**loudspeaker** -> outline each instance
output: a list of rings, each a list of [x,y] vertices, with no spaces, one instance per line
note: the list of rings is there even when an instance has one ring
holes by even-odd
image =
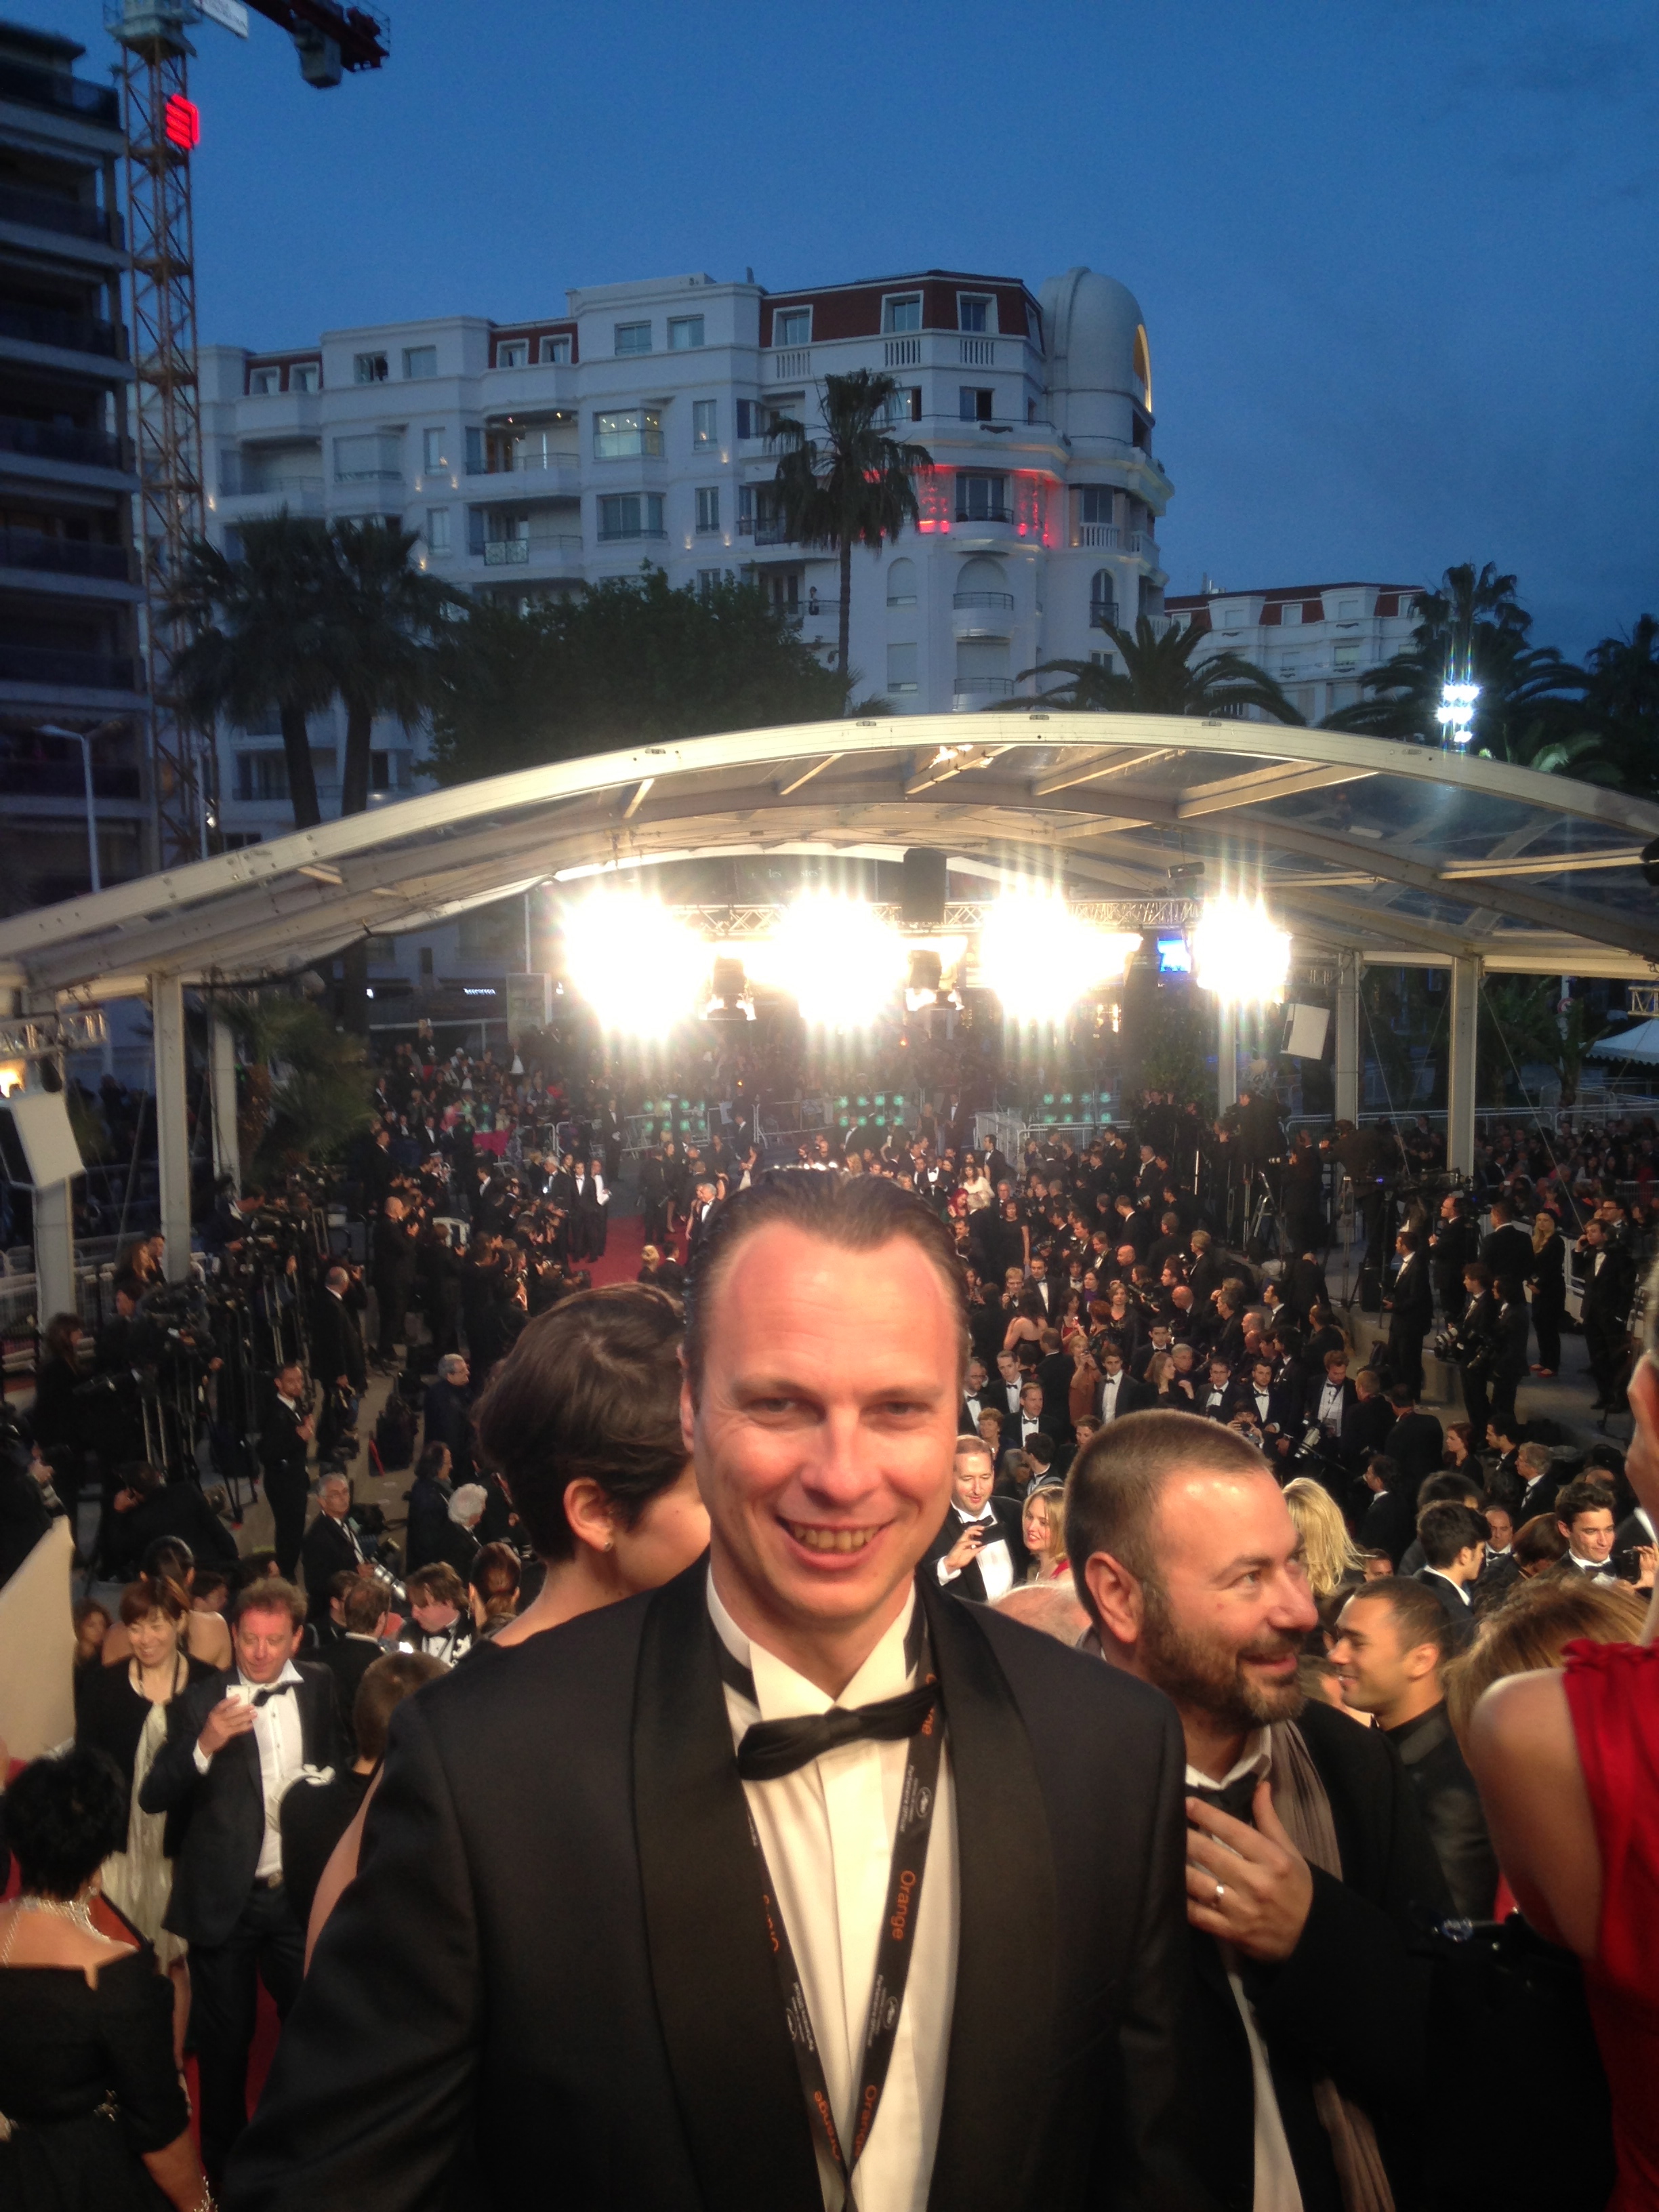
[[[1315,1060],[1323,1059],[1330,1018],[1329,1009],[1293,1003],[1285,1007],[1285,1027],[1281,1051],[1285,1055]]]
[[[0,1154],[14,1180],[25,1181],[38,1190],[84,1173],[84,1164],[70,1124],[66,1100],[62,1092],[14,1092],[3,1109],[10,1142],[0,1143]]]
[[[1659,890],[1659,839],[1656,839],[1643,848],[1639,856],[1640,871],[1646,885]]]
[[[947,880],[947,859],[945,854],[928,848],[908,848],[903,854],[902,866],[901,910],[902,922],[907,927],[940,928],[944,923]]]

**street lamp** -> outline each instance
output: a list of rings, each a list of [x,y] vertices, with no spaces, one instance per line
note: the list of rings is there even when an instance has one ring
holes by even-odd
[[[101,890],[101,886],[93,773],[89,739],[86,734],[52,725],[39,726],[37,734],[76,742],[82,749],[89,861],[91,890],[96,896]]]
[[[1448,681],[1443,685],[1436,718],[1443,726],[1443,736],[1460,749],[1468,745],[1473,734],[1473,723],[1476,704],[1480,694],[1480,686],[1473,683]]]

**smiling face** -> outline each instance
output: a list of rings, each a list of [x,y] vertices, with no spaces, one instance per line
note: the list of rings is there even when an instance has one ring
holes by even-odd
[[[868,1253],[847,1250],[781,1222],[757,1230],[739,1244],[712,1287],[702,1388],[683,1391],[682,1422],[711,1522],[714,1585],[741,1627],[799,1666],[807,1647],[873,1642],[902,1611],[915,1566],[944,1516],[950,1497],[962,1356],[957,1326],[944,1281],[925,1251],[906,1236]]]

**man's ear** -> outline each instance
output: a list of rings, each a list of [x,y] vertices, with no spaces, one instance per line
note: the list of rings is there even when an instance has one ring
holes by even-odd
[[[696,1403],[690,1371],[682,1352],[682,1384],[679,1405],[679,1415],[683,1443],[688,1455],[693,1452],[695,1445]]]
[[[1102,1552],[1091,1554],[1085,1565],[1085,1579],[1107,1654],[1121,1663],[1129,1663],[1139,1644],[1145,1613],[1144,1593],[1139,1580],[1110,1554]]]

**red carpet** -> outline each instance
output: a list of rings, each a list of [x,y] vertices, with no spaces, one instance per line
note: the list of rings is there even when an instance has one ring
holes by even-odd
[[[604,1258],[586,1263],[595,1286],[617,1282],[635,1280],[640,1268],[644,1242],[643,1217],[636,1213],[617,1217],[614,1212],[607,1228],[607,1248]]]

